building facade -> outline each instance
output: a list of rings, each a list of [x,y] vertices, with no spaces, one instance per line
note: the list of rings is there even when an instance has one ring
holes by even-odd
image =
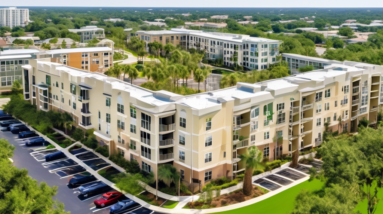
[[[17,26],[21,27],[25,27],[29,22],[29,9],[19,8],[14,7],[10,7],[8,8],[0,8],[0,27],[4,27],[6,26],[12,28]]]
[[[85,42],[89,41],[95,38],[97,39],[101,39],[105,38],[105,33],[103,28],[99,28],[96,26],[85,26],[78,29],[69,29],[70,32],[77,33],[79,36],[80,34],[80,42],[84,43]]]
[[[94,73],[76,69],[44,59],[45,60],[30,60],[30,65],[23,66],[23,76],[25,84],[24,97],[42,111],[54,110],[65,111],[72,115],[75,125],[85,130],[92,129],[99,142],[108,145],[111,154],[119,153],[129,160],[136,160],[144,171],[156,173],[160,164],[171,164],[180,171],[183,182],[189,185],[194,182],[204,185],[211,180],[223,176],[231,177],[245,170],[245,166],[238,156],[246,152],[248,146],[257,146],[263,153],[265,159],[271,160],[320,145],[323,140],[322,134],[325,129],[341,132],[356,132],[359,121],[365,118],[369,120],[372,126],[376,125],[378,110],[383,100],[383,67],[369,64],[350,62],[330,65],[318,70],[253,84],[239,83],[234,87],[187,96],[183,96],[165,91],[151,91],[99,73]]]
[[[179,45],[185,49],[190,49],[192,48],[205,51],[205,57],[209,60],[223,59],[223,65],[231,67],[237,64],[249,70],[260,70],[268,68],[269,65],[277,62],[276,56],[279,54],[279,47],[282,42],[281,41],[255,37],[251,37],[247,35],[234,34],[210,32],[206,32],[194,30],[180,29],[170,29],[172,30],[154,31],[137,31],[135,35],[146,42],[146,49],[149,51],[148,43],[157,41],[165,45],[171,43],[176,46]]]

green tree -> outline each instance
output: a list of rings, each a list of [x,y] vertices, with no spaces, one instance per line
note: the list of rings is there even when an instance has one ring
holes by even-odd
[[[315,27],[319,29],[323,29],[326,25],[326,24],[325,20],[321,19],[317,18],[319,19],[315,19],[314,24]]]
[[[344,43],[343,40],[339,39],[340,38],[335,38],[333,41],[333,47],[336,48],[343,48],[344,47]]]
[[[200,83],[204,81],[205,79],[205,75],[203,70],[202,69],[198,69],[193,73],[193,77],[194,81],[198,83],[198,92],[200,92]]]
[[[23,92],[23,90],[21,84],[18,80],[15,80],[13,83],[11,91],[12,91],[12,94],[22,94]]]
[[[243,161],[245,165],[245,174],[243,184],[243,193],[248,196],[252,194],[253,187],[252,182],[252,175],[254,170],[259,168],[261,166],[263,158],[263,154],[262,153],[257,147],[253,146],[249,147],[245,153],[240,155],[239,158],[240,156],[241,161]]]
[[[285,30],[284,29],[284,28],[282,24],[275,24],[271,26],[274,33],[279,33]]]
[[[137,78],[139,74],[138,70],[134,67],[130,65],[126,66],[124,68],[124,80],[125,78],[125,74],[128,74],[129,76],[131,85],[132,85],[132,81]]]
[[[180,188],[180,178],[181,178],[180,174],[177,170],[176,168],[169,164],[162,164],[164,165],[160,165],[158,169],[158,179],[162,180],[165,183],[170,187],[171,183],[174,183],[176,187],[176,191],[179,192]]]
[[[221,80],[220,85],[221,83],[221,88],[226,88],[224,87],[232,86],[236,85],[238,81],[238,77],[236,73],[232,73],[230,74],[224,75]]]
[[[343,28],[339,28],[338,34],[344,36],[348,36],[346,37],[350,38],[352,37],[354,33],[352,29],[349,27],[341,27]]]
[[[66,48],[67,43],[66,43],[65,39],[62,41],[61,48]]]
[[[54,44],[56,44],[58,42],[58,38],[51,38],[53,39],[49,40],[49,43]]]
[[[166,57],[168,57],[170,53],[174,51],[176,48],[173,44],[169,43],[168,43],[164,46],[165,54],[166,52]]]

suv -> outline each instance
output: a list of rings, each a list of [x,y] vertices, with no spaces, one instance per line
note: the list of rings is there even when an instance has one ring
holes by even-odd
[[[7,127],[12,124],[14,124],[21,123],[21,122],[15,119],[10,119],[12,120],[5,120],[0,122],[0,126],[3,127]]]
[[[31,137],[38,136],[34,131],[23,131],[25,132],[20,132],[18,135],[19,138],[27,138]]]
[[[8,115],[0,115],[0,121],[9,120],[14,119],[12,116]]]
[[[85,173],[83,173],[75,175],[69,180],[68,185],[71,188],[75,188],[81,186],[83,184],[87,183],[98,180],[92,175],[87,172]]]
[[[26,125],[22,124],[23,125],[12,126],[10,129],[10,131],[14,134],[18,134],[20,132],[26,131],[30,131],[30,130]]]
[[[26,146],[30,146],[43,145],[46,143],[48,143],[43,139],[45,138],[39,137],[35,137],[37,138],[28,139],[25,143]]]
[[[46,163],[47,162],[52,161],[64,158],[66,158],[66,156],[63,152],[59,151],[52,153],[45,156]]]
[[[83,185],[78,188],[82,196],[86,198],[92,196],[100,194],[108,191],[112,189],[111,187],[100,181],[99,181],[92,183]]]

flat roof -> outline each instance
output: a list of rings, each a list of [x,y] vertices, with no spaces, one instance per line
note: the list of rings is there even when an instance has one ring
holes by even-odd
[[[12,50],[8,50],[0,51],[0,55],[9,55],[24,54],[28,54],[37,53],[40,51],[36,49],[10,49]]]
[[[23,54],[25,55],[3,55],[5,56],[1,55],[0,57],[0,60],[9,59],[28,59],[32,57],[32,56],[28,54]]]
[[[317,62],[328,63],[341,63],[340,61],[332,60],[316,57],[305,56],[297,54],[287,53],[282,53],[282,56],[290,57],[295,58],[306,60],[317,61]]]
[[[49,51],[39,52],[42,54],[63,54],[70,53],[87,52],[101,52],[112,51],[112,49],[108,47],[89,47],[85,48],[77,48],[63,49],[47,50]]]

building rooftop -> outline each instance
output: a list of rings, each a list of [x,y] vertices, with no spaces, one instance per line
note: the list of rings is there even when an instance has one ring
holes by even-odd
[[[10,49],[12,50],[8,50],[0,51],[0,55],[2,56],[3,55],[12,55],[29,54],[37,53],[40,51],[36,49]]]
[[[88,52],[103,52],[112,51],[112,49],[108,47],[88,47],[84,48],[79,48],[61,49],[49,50],[42,52],[39,53],[41,54],[65,54],[69,53]]]
[[[298,58],[300,59],[313,61],[325,63],[337,63],[341,64],[342,62],[339,61],[326,59],[317,57],[313,57],[296,54],[288,53],[282,53],[282,56],[285,57],[291,57]]]
[[[83,27],[79,28],[81,29],[67,29],[71,32],[78,33],[76,32],[81,32],[96,31],[104,31],[104,29],[103,28],[99,28],[96,26],[85,26]]]

